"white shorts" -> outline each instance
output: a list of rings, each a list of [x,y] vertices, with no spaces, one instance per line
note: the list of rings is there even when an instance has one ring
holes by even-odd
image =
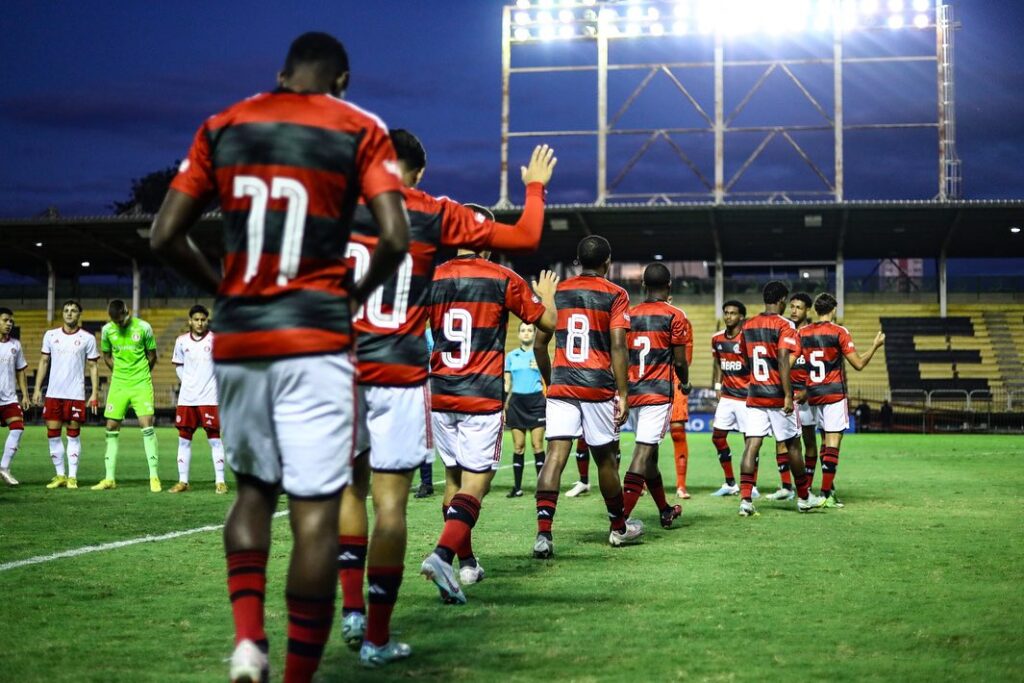
[[[735,431],[746,434],[747,417],[748,411],[745,401],[724,397],[719,402],[714,415],[713,424],[713,429],[725,431]]]
[[[351,461],[354,455],[357,406],[353,364],[348,352],[273,360],[216,364],[215,369],[219,393],[222,436],[227,461],[233,472],[255,478],[270,485],[281,485],[286,493],[296,498],[312,498],[334,495],[351,482]]]
[[[600,402],[590,402],[568,399],[548,398],[546,402],[547,440],[584,438],[588,446],[597,447],[605,445],[619,439],[619,431],[615,424],[616,401],[612,400]]]
[[[498,469],[501,453],[503,422],[503,413],[477,414],[442,412],[432,412],[431,417],[434,440],[438,452],[446,468],[458,467],[469,472],[482,473]]]
[[[817,421],[816,423],[823,431],[835,433],[840,432],[845,432],[849,427],[848,401],[845,399],[835,403],[812,406]]]
[[[370,449],[370,466],[373,471],[392,472],[408,472],[418,467],[426,460],[429,447],[432,451],[429,420],[429,397],[425,385],[417,387],[397,387],[359,386],[360,410],[357,444],[357,454],[361,454]]]
[[[801,428],[809,426],[816,426],[818,422],[814,408],[806,402],[802,404],[796,404],[796,407],[799,413],[799,420]]]
[[[778,441],[786,441],[800,434],[800,425],[797,410],[787,416],[781,408],[764,408],[747,406],[745,437],[765,437],[771,435]]]
[[[635,439],[636,443],[655,445],[660,444],[663,439],[668,428],[671,414],[672,404],[667,404],[640,406],[632,408],[630,412],[630,420],[635,426]]]

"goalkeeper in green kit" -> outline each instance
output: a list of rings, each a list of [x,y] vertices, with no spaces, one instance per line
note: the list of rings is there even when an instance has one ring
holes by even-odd
[[[107,397],[105,413],[106,425],[105,478],[91,488],[95,490],[115,489],[117,484],[115,475],[121,425],[130,404],[138,419],[142,432],[144,448],[149,467],[151,492],[160,492],[161,486],[158,471],[158,453],[154,422],[154,393],[151,371],[157,360],[155,338],[150,324],[132,315],[123,300],[112,300],[108,307],[109,322],[102,328],[100,349],[105,363],[113,370]]]

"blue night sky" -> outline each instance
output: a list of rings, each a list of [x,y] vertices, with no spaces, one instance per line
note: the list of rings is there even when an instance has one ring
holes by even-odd
[[[64,216],[110,214],[109,203],[127,197],[131,179],[165,166],[184,155],[195,128],[207,116],[244,97],[272,87],[290,40],[305,30],[323,30],[337,35],[347,46],[353,71],[349,99],[379,114],[390,126],[410,128],[423,139],[431,162],[423,189],[469,201],[493,203],[498,197],[500,98],[500,2],[492,0],[280,3],[195,2],[157,3],[125,2],[61,3],[8,0],[4,5],[0,51],[6,73],[0,103],[0,138],[3,148],[0,170],[0,217],[29,216],[55,205]],[[974,2],[954,3],[963,28],[957,34],[958,141],[968,199],[1024,197],[1024,172],[1019,160],[1024,134],[1024,45],[1011,27],[1024,25],[1024,3]],[[924,198],[934,188],[934,135],[898,141],[848,138],[848,197]],[[898,75],[881,87],[850,87],[846,116],[875,115],[892,118],[906,96],[934,112],[934,83]],[[542,120],[569,111],[584,126],[593,126],[592,87],[574,82],[552,89],[518,88],[514,80],[513,118],[532,104],[543,104],[534,114]],[[566,143],[561,148],[559,173],[551,189],[554,201],[590,201],[593,197],[592,153],[585,145]],[[806,168],[767,155],[768,177],[807,172]],[[915,161],[878,163],[905,143]],[[770,117],[780,102],[767,98],[754,114]],[[613,99],[629,93],[628,84],[611,85]],[[520,164],[526,146],[513,146],[513,166]],[[512,197],[520,198],[516,180]]]

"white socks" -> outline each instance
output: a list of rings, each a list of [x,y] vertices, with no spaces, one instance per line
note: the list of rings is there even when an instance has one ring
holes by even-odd
[[[6,442],[2,458],[0,461],[0,469],[9,469],[12,460],[18,449],[23,433],[23,429],[10,429]]]
[[[179,476],[179,481],[185,483],[189,483],[189,476],[191,456],[191,440],[179,436],[178,455],[177,460]]]
[[[81,447],[81,440],[80,436],[68,436],[67,441],[68,478],[77,479],[77,472]]]
[[[64,453],[64,445],[60,436],[48,438],[50,456],[56,472],[56,476],[65,476]]]
[[[225,460],[223,444],[221,438],[210,438],[209,441],[215,473],[215,479],[216,483],[224,483],[225,479]]]

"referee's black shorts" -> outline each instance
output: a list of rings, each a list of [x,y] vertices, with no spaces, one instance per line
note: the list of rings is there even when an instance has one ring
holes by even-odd
[[[528,431],[538,428],[544,428],[546,421],[546,401],[543,391],[529,394],[521,394],[513,393],[510,399],[506,417],[506,426],[513,429]]]

